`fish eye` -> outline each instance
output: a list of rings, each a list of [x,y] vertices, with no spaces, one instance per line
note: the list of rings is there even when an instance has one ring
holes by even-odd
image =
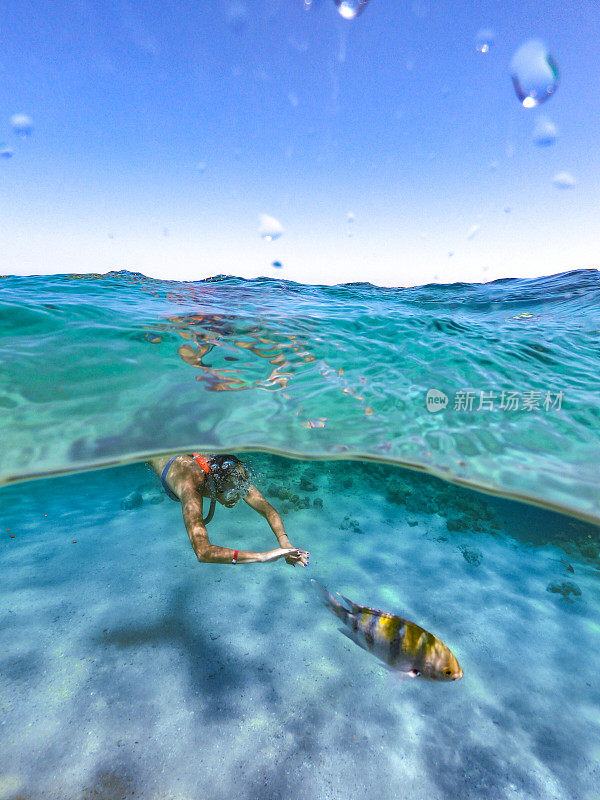
[[[450,676],[452,675],[452,671],[450,668],[446,668],[443,670],[443,674],[446,676]]]

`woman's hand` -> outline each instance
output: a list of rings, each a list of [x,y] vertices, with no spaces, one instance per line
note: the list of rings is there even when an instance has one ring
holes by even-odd
[[[309,552],[301,549],[296,549],[293,554],[286,556],[286,562],[293,566],[300,566],[305,567],[309,565],[309,560],[310,556]]]
[[[264,553],[263,552],[261,561],[264,563],[275,561],[281,558],[286,558],[287,563],[297,563],[303,554],[308,555],[304,551],[294,548],[278,548]],[[293,559],[293,561],[288,561],[288,559]]]

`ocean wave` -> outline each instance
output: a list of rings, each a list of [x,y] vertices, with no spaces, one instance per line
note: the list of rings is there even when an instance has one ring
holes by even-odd
[[[593,520],[600,520],[600,492],[597,475],[600,446],[600,404],[597,393],[600,326],[600,272],[578,270],[537,279],[505,279],[486,284],[455,284],[391,289],[365,283],[334,286],[311,286],[267,278],[248,280],[223,276],[197,282],[154,280],[137,273],[114,272],[103,275],[8,276],[0,279],[0,393],[1,483],[92,468],[178,451],[266,451],[304,458],[356,458],[386,461],[426,471],[458,483],[551,506]]]

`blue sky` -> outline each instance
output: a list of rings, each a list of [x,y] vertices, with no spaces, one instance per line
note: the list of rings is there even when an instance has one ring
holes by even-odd
[[[130,270],[177,279],[198,279],[212,274],[273,275],[311,283],[367,280],[387,286],[536,275],[599,264],[600,241],[600,8],[592,1],[447,2],[372,0],[356,20],[341,19],[333,0],[314,0],[309,11],[302,0],[222,0],[158,3],[125,0],[80,2],[9,2],[0,7],[0,140],[14,150],[11,158],[0,158],[0,273],[9,274]],[[560,86],[539,109],[524,109],[516,97],[509,75],[510,60],[519,46],[532,37],[544,39],[560,68]],[[538,115],[548,116],[560,132],[554,145],[540,148],[531,138]],[[266,244],[258,234],[260,213],[275,216],[285,229],[280,239]],[[11,130],[10,117],[17,113],[29,114],[35,128],[25,141]],[[474,43],[480,28],[492,28],[497,36],[488,53],[479,53]],[[563,190],[553,185],[553,175],[571,173],[576,185]]]

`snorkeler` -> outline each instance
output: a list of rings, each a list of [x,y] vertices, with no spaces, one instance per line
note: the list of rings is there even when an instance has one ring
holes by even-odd
[[[175,501],[181,501],[185,526],[199,562],[216,563],[265,563],[284,558],[289,565],[308,566],[309,552],[292,547],[280,516],[251,483],[247,467],[234,455],[220,455],[204,456],[196,453],[191,454],[160,457],[149,461],[159,477],[168,496]],[[242,498],[252,508],[267,520],[279,543],[279,548],[264,552],[236,550],[211,544],[206,527],[213,517],[217,502],[229,508],[233,507]],[[210,497],[210,506],[207,516],[203,517],[203,497]]]

